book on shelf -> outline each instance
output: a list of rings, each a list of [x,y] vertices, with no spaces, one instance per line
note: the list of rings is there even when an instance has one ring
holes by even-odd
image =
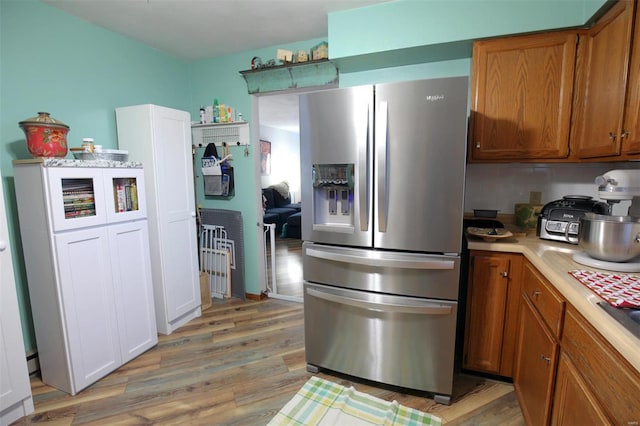
[[[117,212],[136,211],[139,209],[137,187],[136,182],[129,179],[123,179],[117,183],[114,189],[114,197],[116,205]]]
[[[116,211],[118,212],[122,212],[126,211],[126,197],[125,188],[123,184],[119,183],[116,186],[115,193]]]
[[[137,211],[139,209],[138,200],[137,186],[135,181],[132,181],[130,185],[130,192],[131,206],[131,210]]]

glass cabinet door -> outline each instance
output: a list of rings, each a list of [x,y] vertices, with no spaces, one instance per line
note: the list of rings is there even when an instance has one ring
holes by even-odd
[[[144,188],[143,169],[128,168],[104,169],[103,173],[104,179],[104,192],[105,192],[107,220],[109,223],[140,219],[146,218],[146,201]]]
[[[129,168],[64,168],[53,167],[45,169],[50,191],[47,195],[50,199],[52,222],[54,232],[119,222],[146,218],[146,201],[144,188],[143,169]]]
[[[59,231],[106,224],[107,219],[104,201],[104,188],[102,182],[101,169],[83,168],[47,168],[45,177],[48,181],[49,190],[47,194],[51,208],[51,216],[53,231]]]

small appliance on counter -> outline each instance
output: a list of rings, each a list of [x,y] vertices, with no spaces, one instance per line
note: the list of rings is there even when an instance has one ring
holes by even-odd
[[[623,272],[640,272],[640,170],[612,170],[596,178],[595,182],[598,186],[598,195],[610,205],[625,201],[631,202],[626,215],[600,215],[595,213],[588,213],[581,217],[578,238],[578,244],[582,251],[573,255],[573,260],[582,264],[608,270]]]
[[[559,200],[553,201],[544,205],[539,215],[536,230],[536,235],[541,238],[551,240],[566,242],[574,244],[578,244],[579,220],[587,213],[593,213],[605,215],[610,213],[611,207],[606,203],[594,200],[590,196],[572,195],[568,195]]]

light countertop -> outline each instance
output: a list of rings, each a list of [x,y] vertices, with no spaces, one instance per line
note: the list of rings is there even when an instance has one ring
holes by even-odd
[[[520,253],[524,255],[555,288],[585,317],[634,368],[640,372],[640,340],[620,324],[596,304],[603,300],[568,273],[573,270],[582,270],[599,271],[607,273],[612,272],[578,263],[572,260],[572,255],[580,251],[577,245],[544,240],[532,235],[500,239],[494,242],[487,242],[472,236],[468,236],[468,249],[473,250],[484,250],[500,252]]]

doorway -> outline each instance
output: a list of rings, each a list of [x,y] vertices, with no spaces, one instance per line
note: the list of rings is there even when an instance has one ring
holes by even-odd
[[[264,268],[267,293],[270,297],[302,302],[302,243],[298,229],[294,231],[295,221],[301,219],[297,211],[286,217],[289,212],[279,214],[275,217],[264,208],[262,188],[288,189],[289,197],[285,203],[295,206],[299,204],[301,199],[300,144],[298,102],[299,91],[257,96],[258,115],[258,137],[260,144],[260,161],[256,161],[257,167],[256,174],[259,178],[261,191],[258,202],[265,213],[263,219],[266,225],[263,232],[264,249]]]

